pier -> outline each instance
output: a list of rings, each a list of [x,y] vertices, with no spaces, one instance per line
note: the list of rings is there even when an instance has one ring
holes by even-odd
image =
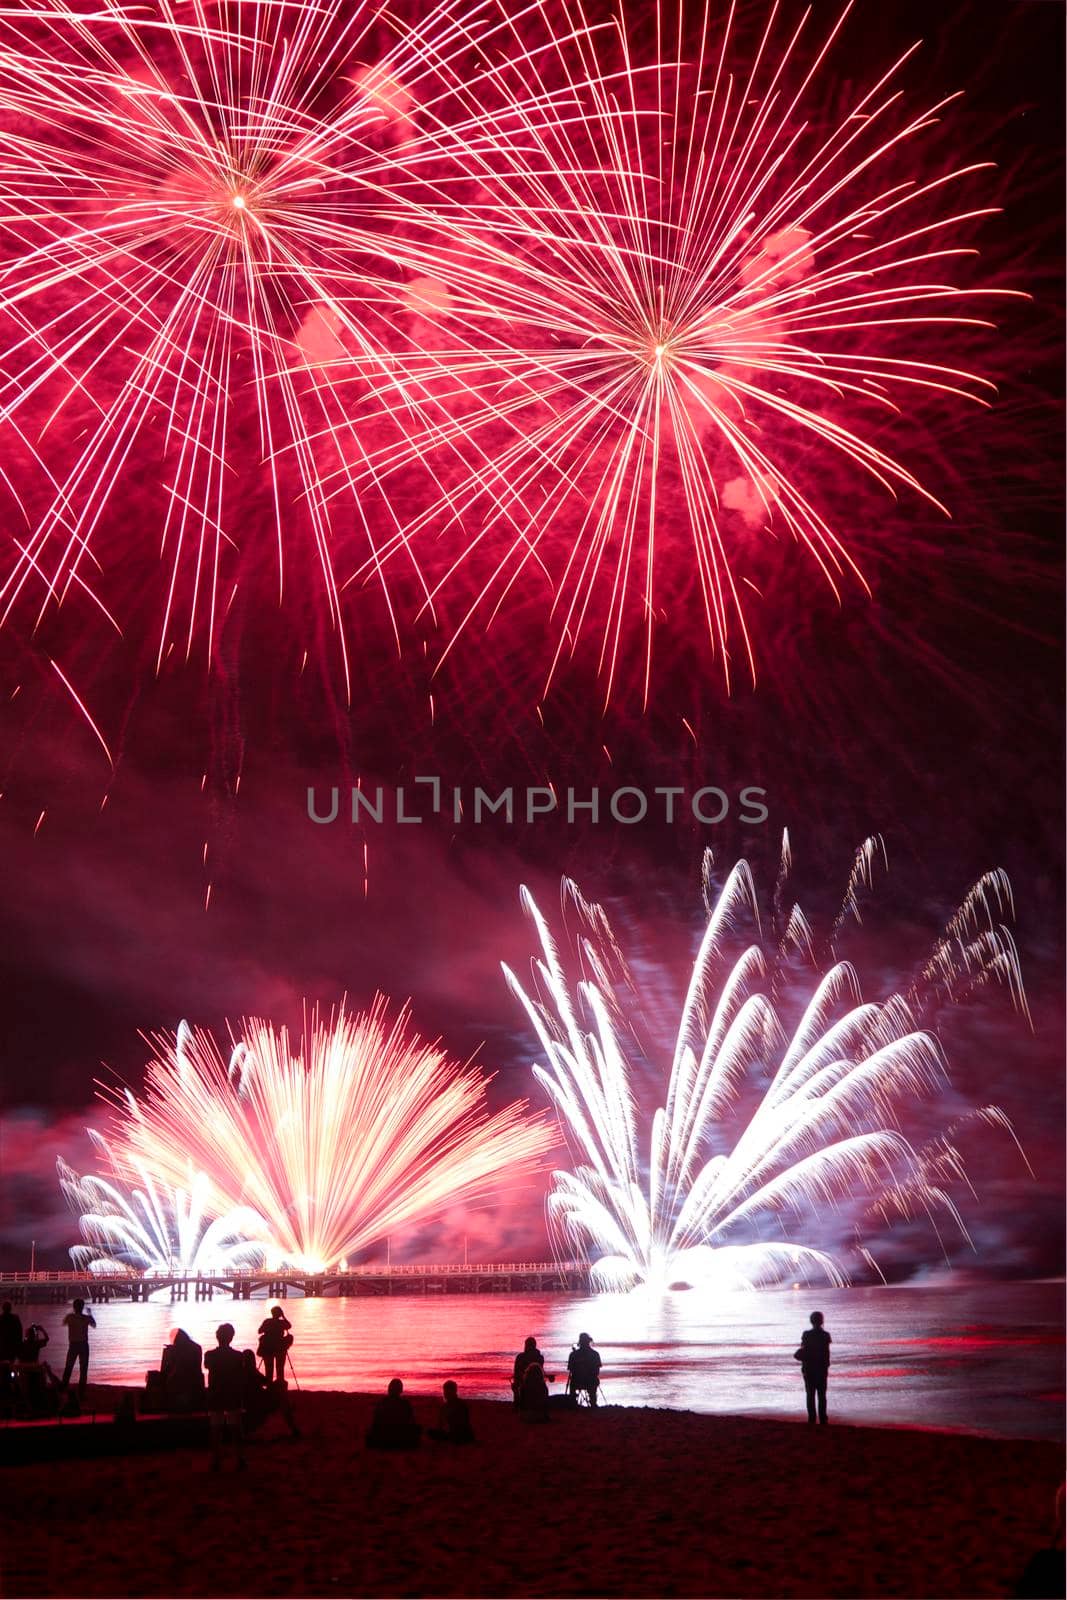
[[[17,1305],[66,1303],[76,1297],[98,1304],[116,1301],[142,1302],[169,1295],[170,1302],[209,1301],[217,1297],[234,1300],[285,1299],[292,1293],[308,1298],[326,1297],[357,1298],[399,1295],[417,1295],[590,1292],[589,1269],[586,1263],[564,1262],[376,1265],[315,1273],[261,1269],[202,1271],[193,1275],[182,1271],[121,1272],[95,1276],[66,1271],[0,1272],[0,1297]]]

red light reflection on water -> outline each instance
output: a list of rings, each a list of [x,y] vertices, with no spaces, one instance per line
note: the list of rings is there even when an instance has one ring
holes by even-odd
[[[391,1377],[400,1376],[414,1397],[439,1394],[442,1381],[453,1377],[469,1397],[508,1400],[512,1361],[527,1335],[535,1335],[561,1388],[568,1352],[582,1330],[591,1333],[604,1360],[604,1403],[755,1416],[802,1417],[805,1398],[793,1356],[808,1311],[788,1292],[732,1297],[727,1303],[687,1294],[655,1301],[627,1296],[482,1295],[286,1300],[296,1339],[291,1353],[299,1385],[307,1389],[382,1392]],[[838,1421],[992,1433],[1013,1437],[1062,1437],[1063,1412],[1048,1403],[1062,1387],[1062,1302],[1056,1285],[997,1285],[1003,1328],[987,1321],[960,1327],[960,1301],[971,1295],[988,1306],[988,1288],[820,1291],[818,1299],[834,1338],[833,1413]],[[208,1348],[221,1321],[234,1323],[239,1348],[253,1348],[269,1302],[235,1302],[219,1294],[213,1302],[98,1305],[90,1377],[96,1381],[142,1385],[175,1324]],[[34,1308],[56,1344],[63,1306]]]
[[[1054,1333],[1036,1333],[1032,1334],[1003,1336],[991,1334],[981,1336],[960,1337],[956,1335],[927,1336],[895,1339],[891,1341],[894,1348],[919,1346],[917,1347],[974,1349],[1063,1344],[1063,1335]]]
[[[840,1366],[833,1366],[832,1377],[835,1384],[841,1381],[863,1381],[872,1379],[902,1378],[907,1379],[914,1378],[917,1372],[927,1370],[913,1367],[885,1368],[868,1368],[858,1371],[843,1371]]]

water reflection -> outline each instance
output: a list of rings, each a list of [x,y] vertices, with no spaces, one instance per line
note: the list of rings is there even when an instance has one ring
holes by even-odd
[[[527,1334],[534,1334],[561,1382],[568,1352],[582,1330],[591,1333],[604,1359],[604,1402],[759,1415],[803,1415],[803,1390],[792,1354],[811,1308],[819,1304],[834,1338],[830,1412],[840,1420],[970,1429],[1019,1437],[1063,1437],[1063,1289],[1055,1284],[1010,1284],[984,1287],[777,1292],[711,1298],[694,1292],[652,1299],[643,1293],[623,1296],[504,1295],[287,1300],[295,1338],[292,1356],[299,1385],[311,1389],[379,1390],[396,1374],[416,1393],[436,1391],[444,1378],[453,1376],[472,1397],[507,1398],[512,1359]],[[91,1374],[97,1381],[140,1383],[176,1325],[207,1346],[222,1320],[235,1324],[238,1346],[254,1347],[267,1302],[210,1301],[97,1307]],[[52,1334],[51,1354],[62,1348],[62,1307],[36,1307],[29,1313]]]

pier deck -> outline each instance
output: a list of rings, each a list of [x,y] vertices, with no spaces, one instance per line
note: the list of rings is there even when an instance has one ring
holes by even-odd
[[[168,1295],[171,1301],[208,1301],[218,1297],[240,1300],[259,1298],[285,1299],[290,1293],[309,1297],[364,1297],[404,1295],[589,1292],[589,1268],[583,1263],[538,1263],[374,1265],[317,1273],[259,1270],[203,1272],[190,1275],[179,1270],[90,1276],[69,1271],[0,1272],[0,1297],[18,1305],[65,1303],[78,1296],[97,1304],[118,1301],[138,1302]]]

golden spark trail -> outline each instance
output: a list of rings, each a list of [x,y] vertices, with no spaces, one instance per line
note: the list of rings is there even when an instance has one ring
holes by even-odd
[[[380,998],[366,1014],[352,1015],[342,1007],[325,1021],[312,1012],[299,1042],[259,1018],[243,1022],[227,1058],[210,1035],[183,1025],[176,1036],[155,1035],[142,1098],[104,1091],[115,1111],[107,1142],[115,1168],[128,1182],[147,1172],[158,1186],[187,1189],[201,1173],[209,1184],[216,1216],[244,1207],[262,1220],[252,1232],[265,1264],[319,1271],[392,1234],[430,1220],[455,1204],[480,1200],[501,1186],[528,1178],[555,1138],[547,1124],[526,1117],[523,1101],[490,1116],[485,1104],[485,1078],[476,1068],[459,1066],[438,1046],[411,1036],[406,1011],[391,1021]]]

